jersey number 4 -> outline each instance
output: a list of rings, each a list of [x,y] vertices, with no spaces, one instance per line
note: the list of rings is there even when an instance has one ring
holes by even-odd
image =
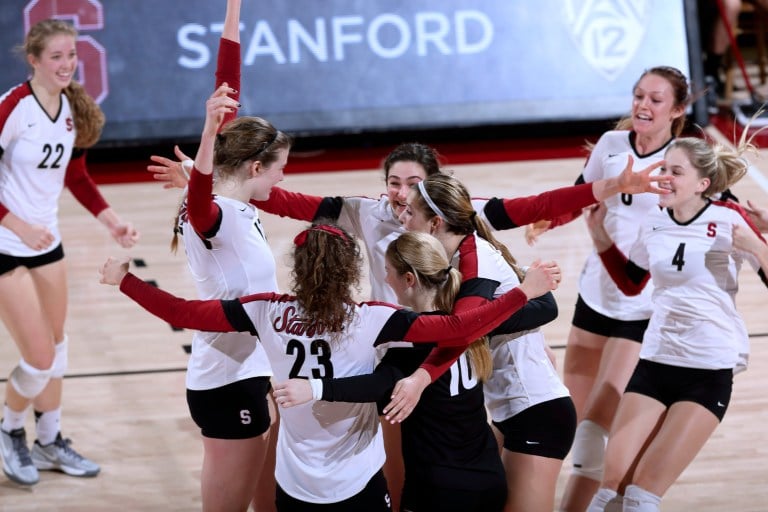
[[[311,341],[309,345],[310,356],[314,356],[316,363],[309,368],[311,375],[307,375],[306,372],[302,372],[307,356],[307,348],[303,343],[295,339],[291,339],[286,346],[286,354],[290,356],[295,356],[295,360],[289,373],[289,378],[334,378],[334,373],[331,358],[331,349],[329,344],[326,340],[319,339]]]
[[[672,265],[677,267],[677,271],[681,271],[685,263],[684,257],[685,247],[685,243],[680,243],[673,257],[672,261]]]

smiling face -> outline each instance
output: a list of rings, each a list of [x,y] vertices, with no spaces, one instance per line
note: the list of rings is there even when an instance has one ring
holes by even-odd
[[[408,195],[411,190],[411,186],[418,183],[426,178],[426,172],[422,165],[414,161],[397,161],[390,167],[386,181],[388,199],[393,212],[396,217],[400,217],[406,207]]]
[[[29,55],[28,60],[33,69],[33,80],[49,91],[62,90],[70,84],[77,68],[78,61],[77,57],[75,37],[69,34],[57,33],[48,38],[39,56]]]
[[[401,214],[398,216],[401,223],[407,231],[422,232],[422,233],[433,234],[435,227],[433,220],[436,215],[432,214],[429,215],[417,206],[417,199],[420,195],[415,190],[411,190],[407,197],[407,200]]]
[[[670,138],[672,134],[672,124],[674,120],[682,116],[685,110],[683,105],[675,105],[675,94],[672,84],[664,77],[652,73],[648,73],[642,77],[633,91],[632,112],[632,128],[639,135],[651,135],[662,132]]]
[[[691,164],[690,159],[686,151],[678,147],[671,147],[665,155],[665,166],[661,168],[660,175],[672,175],[675,179],[668,183],[660,183],[659,188],[670,190],[669,194],[660,195],[659,203],[662,207],[675,209],[690,203],[703,200],[702,193],[709,187],[710,179],[700,177],[699,171]]]
[[[278,156],[277,159],[266,167],[259,165],[256,175],[253,180],[254,182],[254,191],[251,196],[253,199],[263,201],[268,199],[272,189],[275,185],[284,179],[284,169],[287,163],[289,152],[289,148],[282,148],[277,151]]]

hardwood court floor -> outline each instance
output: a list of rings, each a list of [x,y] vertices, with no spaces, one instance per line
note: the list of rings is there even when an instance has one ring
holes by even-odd
[[[0,511],[100,511],[104,510],[179,511],[200,510],[199,481],[202,450],[198,431],[189,417],[185,400],[184,373],[187,357],[181,346],[190,342],[191,331],[175,331],[122,296],[116,288],[98,284],[97,270],[108,256],[129,254],[146,265],[132,268],[142,278],[155,280],[162,288],[191,299],[195,295],[183,252],[173,256],[168,250],[172,218],[179,199],[177,191],[166,191],[154,182],[102,186],[103,193],[121,215],[135,223],[142,232],[140,244],[128,252],[117,247],[101,227],[67,192],[61,200],[61,217],[69,270],[70,306],[67,328],[70,340],[70,363],[65,385],[63,432],[74,440],[74,447],[103,465],[101,474],[93,479],[80,479],[44,471],[38,484],[30,488],[19,487],[0,475]],[[698,457],[670,490],[662,503],[665,511],[768,511],[768,448],[765,443],[768,408],[768,318],[766,306],[768,293],[750,267],[743,270],[738,303],[752,337],[751,369],[736,378],[732,404],[725,419]],[[561,316],[543,330],[561,360],[576,294],[577,276],[591,244],[582,221],[578,220],[545,235],[534,248],[525,245],[522,229],[498,234],[522,263],[538,258],[557,260],[563,269],[565,278],[557,294]],[[564,159],[450,166],[475,196],[522,196],[571,184],[580,171],[583,159]],[[375,197],[384,191],[383,177],[378,169],[333,173],[288,175],[282,185],[288,189],[323,195],[363,194]],[[261,215],[278,263],[280,289],[289,290],[287,251],[301,223],[265,214]],[[733,188],[742,201],[751,199],[768,206],[768,192],[749,175]],[[0,377],[5,378],[19,357],[6,330],[0,325]],[[768,177],[768,152],[753,162]],[[568,472],[567,461],[558,486],[558,500]],[[30,417],[26,430],[33,439],[33,425]],[[365,282],[360,296],[365,297],[368,289]]]

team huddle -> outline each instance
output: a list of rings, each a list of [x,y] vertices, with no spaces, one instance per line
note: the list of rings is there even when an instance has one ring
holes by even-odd
[[[155,156],[148,170],[169,187],[186,189],[173,226],[173,250],[181,242],[199,300],[184,300],[148,284],[129,272],[128,259],[109,259],[100,270],[102,283],[113,285],[149,312],[175,326],[195,329],[186,375],[187,403],[203,442],[201,504],[205,511],[480,511],[659,511],[664,494],[702,448],[728,410],[734,374],[747,368],[749,348],[746,328],[734,305],[740,267],[746,261],[767,285],[768,247],[760,232],[768,230],[768,210],[738,203],[728,189],[748,171],[743,153],[753,147],[746,131],[733,150],[683,134],[690,94],[687,78],[677,69],[661,65],[645,71],[634,85],[631,113],[596,143],[575,185],[521,198],[473,199],[466,185],[443,170],[438,153],[421,143],[402,143],[383,159],[386,193],[379,197],[321,197],[279,189],[293,140],[262,117],[238,116],[241,83],[240,0],[227,0],[213,92],[205,101],[205,122],[194,159],[176,149],[177,160]],[[65,264],[56,205],[65,184],[123,248],[134,246],[140,233],[111,209],[87,174],[84,150],[96,143],[104,120],[99,108],[72,79],[77,65],[74,29],[64,21],[46,19],[30,28],[23,50],[33,75],[0,97],[0,314],[21,355],[6,384],[0,440],[4,474],[19,485],[37,484],[40,470],[57,470],[77,477],[97,476],[100,466],[77,452],[61,434],[61,392],[67,361]],[[595,249],[584,264],[561,380],[541,328],[557,316],[555,291],[563,278],[556,261],[519,262],[493,232],[522,227],[530,243],[583,214]],[[258,216],[261,210],[304,222],[292,242],[291,290],[278,290],[277,264]],[[554,504],[557,478],[569,453],[574,462],[561,504]],[[367,260],[371,294],[363,303],[353,299]],[[30,451],[24,426],[30,404],[34,407],[36,438]]]

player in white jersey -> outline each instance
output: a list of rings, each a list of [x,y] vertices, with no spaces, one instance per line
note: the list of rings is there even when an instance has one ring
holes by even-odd
[[[461,315],[423,315],[383,303],[354,304],[352,297],[361,273],[361,254],[356,240],[339,227],[327,224],[316,224],[295,236],[293,258],[294,296],[271,293],[257,294],[232,300],[184,301],[151,286],[127,272],[128,263],[110,259],[102,270],[102,283],[120,284],[121,290],[148,310],[175,325],[209,331],[240,331],[258,335],[268,355],[276,378],[282,381],[292,377],[326,377],[354,375],[371,372],[375,362],[375,345],[389,341],[432,342],[463,346],[492,329],[528,300],[556,287],[556,276],[546,267],[533,268],[529,279],[499,299]],[[390,510],[384,477],[381,472],[384,454],[375,404],[310,403],[283,411],[278,439],[276,475],[278,483],[277,510],[306,511],[331,509],[335,511]]]
[[[601,485],[588,510],[592,512],[603,510],[626,482],[622,510],[633,512],[659,511],[661,498],[697,454],[723,418],[731,397],[733,375],[746,368],[749,350],[747,331],[735,307],[739,271],[743,260],[748,260],[768,287],[765,271],[752,253],[736,249],[733,230],[753,230],[752,238],[760,236],[739,205],[710,199],[746,174],[747,162],[739,156],[749,145],[743,137],[736,151],[710,146],[704,139],[680,138],[669,144],[661,174],[675,176],[668,186],[669,194],[660,197],[660,208],[652,209],[640,227],[638,240],[625,255],[613,242],[603,224],[606,209],[601,204],[588,217],[588,225],[597,250],[610,275],[623,292],[629,295],[638,295],[650,277],[654,284],[652,317],[644,336],[639,360],[622,397],[610,433],[605,456],[605,469]]]
[[[103,113],[73,77],[77,67],[76,32],[72,25],[59,20],[44,20],[31,27],[23,46],[23,53],[32,70],[31,79],[0,96],[0,316],[18,347],[22,359],[11,372],[6,387],[0,438],[4,474],[17,483],[30,486],[39,480],[38,470],[58,470],[73,476],[96,476],[100,466],[76,453],[60,433],[62,387],[68,359],[68,344],[64,326],[67,306],[66,266],[58,222],[58,201],[64,186],[105,226],[122,247],[132,247],[139,235],[131,225],[120,220],[101,195],[86,171],[84,150],[97,142],[104,120]],[[24,429],[26,414],[30,404],[35,408],[37,438],[30,453]]]
[[[175,232],[181,233],[190,271],[201,299],[230,299],[258,291],[277,292],[276,265],[255,207],[248,202],[253,198],[266,199],[273,185],[282,179],[291,144],[290,138],[263,119],[255,117],[236,117],[240,87],[239,0],[228,0],[217,63],[216,90],[206,103],[206,119],[196,164],[191,167],[188,196],[180,208]],[[192,418],[201,430],[204,452],[201,476],[202,510],[246,510],[251,502],[257,512],[275,510],[274,451],[277,433],[277,412],[269,395],[272,371],[263,347],[247,333],[208,333],[196,332],[193,336],[186,377],[187,401]]]
[[[565,512],[583,512],[599,485],[608,433],[620,397],[637,361],[643,334],[651,314],[651,285],[637,296],[627,297],[614,285],[595,251],[587,257],[579,278],[579,293],[566,346],[564,365],[564,383],[569,388],[575,404],[579,421],[571,455],[572,469],[559,508]],[[691,102],[686,77],[676,68],[661,66],[645,71],[634,86],[631,114],[618,122],[616,129],[606,132],[591,149],[589,157],[577,183],[591,182],[620,174],[631,156],[636,167],[641,168],[662,160],[664,151],[674,138],[682,133],[685,123],[685,108]],[[637,226],[658,203],[658,197],[652,194],[619,194],[603,201],[607,209],[606,228],[619,249],[626,252],[637,238]],[[573,220],[580,212],[546,221],[526,233],[530,244],[544,231]]]

